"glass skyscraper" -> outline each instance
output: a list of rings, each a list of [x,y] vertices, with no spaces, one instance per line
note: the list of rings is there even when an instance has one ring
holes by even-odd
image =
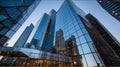
[[[32,31],[34,27],[34,25],[32,23],[31,25],[26,27],[26,28],[17,41],[14,46],[15,47],[21,48],[24,47],[25,44],[28,38]]]
[[[97,0],[100,5],[111,15],[120,21],[120,0]]]
[[[66,47],[67,44],[64,42],[66,41],[73,36],[74,36],[74,38],[76,41],[76,45],[74,44],[73,46],[69,44],[69,46],[71,46],[71,48],[76,48],[77,46],[78,50],[79,53],[76,52],[75,54],[73,51],[73,56],[78,57],[76,56],[81,55],[82,61],[83,66],[86,67],[88,66],[89,67],[97,66],[98,65],[102,66],[102,63],[98,54],[94,47],[93,42],[91,39],[91,38],[84,25],[84,23],[81,19],[80,17],[84,17],[84,13],[85,14],[82,10],[79,9],[79,11],[76,6],[70,1],[65,1],[62,5],[60,9],[58,11],[56,17],[56,30],[55,30],[56,32],[55,45],[59,45],[57,49],[56,50],[63,52],[68,51],[66,50],[70,50],[71,49]],[[57,32],[61,30],[64,33]],[[80,12],[83,14],[78,13],[76,12]],[[59,47],[60,49],[60,50],[58,49]],[[74,41],[71,42],[73,43]],[[65,47],[67,48],[62,48]]]
[[[39,4],[40,0],[0,0],[0,46],[3,46],[6,41],[11,38],[14,34],[20,27],[25,21],[28,17],[33,11],[38,4]]]
[[[50,18],[49,22],[45,35],[41,48],[41,50],[49,52],[51,52],[51,51],[54,47],[53,48],[54,35],[55,27],[56,15],[56,11],[55,10],[51,10],[50,14]]]
[[[0,55],[6,56],[0,61],[0,65],[21,66],[39,66],[43,67],[56,66],[61,67],[65,66],[74,67],[95,67],[114,66],[120,66],[120,52],[119,43],[112,35],[94,16],[90,14],[86,14],[80,9],[70,0],[65,0],[61,7],[60,8],[57,12],[55,10],[51,10],[50,14],[46,14],[46,12],[41,19],[42,20],[39,20],[37,24],[33,30],[31,34],[32,35],[33,35],[31,38],[23,37],[25,35],[30,35],[25,32],[23,32],[23,33],[16,43],[19,48],[15,47],[0,47]],[[25,40],[23,43],[21,43],[22,39]],[[28,30],[32,29],[32,25],[31,27],[29,26],[30,29]],[[20,47],[23,45],[24,45],[24,47]],[[28,31],[27,29],[24,31]],[[28,40],[27,42],[26,40],[27,38]]]
[[[42,18],[41,21],[40,21],[36,31],[32,39],[32,40],[29,45],[31,46],[29,47],[33,47],[32,48],[40,50],[45,36],[47,28],[49,24],[50,16],[49,15],[45,13]]]

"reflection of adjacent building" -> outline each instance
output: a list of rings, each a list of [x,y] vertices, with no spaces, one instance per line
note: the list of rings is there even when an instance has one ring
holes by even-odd
[[[111,15],[120,21],[120,0],[97,0],[100,5]]]
[[[120,49],[119,42],[117,42],[117,40],[107,31],[105,27],[101,24],[100,23],[95,17],[90,14],[87,14],[86,17],[90,22],[90,24],[85,24],[88,25],[87,27],[90,34],[94,42],[94,44],[96,47],[96,48],[98,51],[103,61],[106,66],[115,66],[120,65]],[[91,27],[88,27],[89,26]]]
[[[74,64],[75,62],[75,65],[79,66],[83,65],[81,63],[81,58],[82,60],[80,53],[79,55],[78,48],[76,42],[75,36],[73,35],[67,40],[65,42],[63,31],[62,29],[59,29],[56,33],[55,41],[56,39],[55,44],[56,53],[63,55],[69,56],[72,57],[73,61]]]
[[[38,4],[39,4],[40,0],[24,0],[26,1],[20,0],[15,0],[17,1],[11,0],[0,0],[0,46],[3,46],[6,42],[7,41],[9,40],[20,27],[25,21],[28,17],[33,11]]]
[[[66,42],[66,46],[65,44],[66,50],[65,51],[67,56],[68,56],[72,57],[74,65],[78,66],[82,66],[82,61],[81,63],[82,58],[80,54],[79,53],[77,45],[76,40],[74,35],[72,35]]]
[[[56,32],[55,43],[56,54],[57,53],[62,55],[66,55],[66,51],[64,50],[66,50],[65,43],[64,35],[62,30],[60,28],[60,30]]]

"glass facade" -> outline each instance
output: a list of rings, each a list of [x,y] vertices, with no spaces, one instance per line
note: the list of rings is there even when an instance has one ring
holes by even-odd
[[[24,47],[25,44],[28,38],[32,31],[34,27],[34,25],[32,23],[31,25],[26,27],[26,28],[17,41],[14,46],[15,47],[19,47],[20,48]]]
[[[45,36],[47,28],[49,23],[50,17],[49,15],[45,13],[43,16],[41,21],[37,23],[39,23],[39,26],[38,26],[36,31],[29,45],[29,48],[39,49],[40,50]]]
[[[56,11],[55,10],[51,10],[50,14],[50,18],[49,22],[45,35],[42,46],[41,45],[41,50],[49,52],[51,52],[53,48],[54,35],[55,27],[56,13]]]
[[[120,21],[120,1],[118,0],[97,0],[102,7],[108,12],[111,14],[109,15],[111,15]]]
[[[25,21],[27,18],[38,4],[40,1],[41,0],[0,0],[0,45],[3,46],[6,41],[11,38],[14,34],[20,27]]]
[[[56,32],[55,40],[55,44],[56,50],[59,54],[68,55],[67,53],[71,53],[70,54],[71,57],[75,56],[73,57],[81,56],[81,58],[76,58],[82,61],[83,67],[87,67],[102,66],[102,63],[99,56],[98,55],[96,49],[95,51],[93,40],[92,42],[91,38],[88,33],[84,25],[84,21],[83,23],[73,7],[72,8],[71,3],[73,4],[72,2],[68,1],[65,1],[64,3],[58,11],[56,17],[56,28],[55,32]],[[71,39],[71,37],[75,37],[73,38],[74,40],[69,41],[67,40]],[[74,52],[71,51],[71,49],[68,48],[73,48],[74,48]],[[67,49],[67,46],[66,45],[69,45]],[[70,44],[71,43],[73,44]]]
[[[5,66],[3,65],[18,66],[39,66],[43,67],[56,66],[61,67],[65,66],[74,67],[95,67],[114,66],[119,66],[120,62],[119,64],[119,48],[115,40],[110,35],[106,29],[100,24],[99,23],[92,15],[88,14],[87,15],[80,9],[70,0],[65,0],[61,7],[57,12],[54,10],[51,11],[49,15],[45,13],[41,19],[37,24],[32,32],[32,37],[30,38],[27,37],[30,35],[30,31],[32,30],[33,26],[30,27],[30,26],[26,28],[26,29],[16,43],[15,47],[0,47],[0,55],[2,55],[4,56],[2,60],[0,61],[0,65]],[[28,40],[28,42],[26,42],[27,38]],[[20,48],[15,48],[17,47],[22,47]],[[29,30],[29,34],[26,33],[28,33]],[[25,45],[24,47],[22,46]]]

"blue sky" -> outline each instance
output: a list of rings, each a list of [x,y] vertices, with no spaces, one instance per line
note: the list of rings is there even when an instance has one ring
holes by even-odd
[[[104,25],[105,28],[108,29],[109,32],[114,35],[116,39],[120,42],[120,29],[119,31],[120,27],[120,22],[107,13],[97,2],[96,0],[74,0],[73,2],[81,9],[87,14],[87,13],[91,13],[93,15],[100,21],[102,25]],[[41,18],[44,13],[49,13],[51,9],[55,9],[57,11],[60,7],[62,4],[64,0],[42,0],[38,6],[35,10],[29,17],[21,27],[11,39],[11,40],[8,41],[9,45],[7,46],[13,46],[16,41],[22,33],[23,31],[26,27],[27,26],[31,24],[29,23],[33,23],[35,25],[37,21]]]

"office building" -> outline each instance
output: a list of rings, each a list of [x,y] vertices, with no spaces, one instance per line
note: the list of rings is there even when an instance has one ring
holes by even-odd
[[[28,48],[32,48],[40,50],[45,36],[47,28],[49,24],[50,16],[49,15],[45,13],[42,18],[41,21],[38,22],[38,26],[36,32],[35,32],[33,37],[29,45],[31,46]]]
[[[49,23],[45,34],[45,35],[42,46],[41,45],[41,49],[42,51],[51,52],[51,51],[54,47],[53,48],[54,36],[55,27],[56,15],[56,11],[55,10],[51,10],[50,15],[49,13],[50,17]]]
[[[119,43],[112,35],[95,17],[90,14],[86,14],[80,9],[70,0],[65,0],[64,2],[58,11],[56,12],[53,10],[51,11],[49,15],[45,13],[41,19],[42,20],[38,22],[36,27],[34,28],[36,29],[34,33],[34,35],[26,46],[27,48],[6,47],[0,47],[0,55],[6,56],[2,59],[2,60],[0,65],[4,65],[17,66],[40,66],[42,67],[47,66],[45,67],[53,66],[64,67],[62,66],[77,67],[95,67],[114,66],[120,66],[120,62],[119,57],[120,55]]]
[[[115,18],[120,21],[120,0],[97,0],[100,5],[111,15]]]
[[[0,0],[0,46],[3,46],[6,41],[8,41],[20,27],[25,21],[28,17],[33,11],[38,4],[39,4],[40,0]]]
[[[120,65],[120,49],[119,42],[108,32],[110,31],[107,31],[105,27],[101,24],[100,23],[95,17],[90,14],[87,14],[86,17],[90,22],[90,24],[86,24],[86,26],[91,36],[94,43],[94,45],[99,53],[99,54],[101,57],[103,61],[106,66],[116,66]]]
[[[26,28],[21,35],[15,44],[14,47],[23,48],[28,38],[32,31],[34,27],[34,25],[32,23],[31,25],[26,27]]]
[[[76,57],[80,55],[81,55],[81,59],[78,59],[82,61],[82,63],[83,67],[88,67],[99,66],[103,66],[102,60],[100,58],[98,54],[98,53],[94,47],[93,42],[88,32],[87,31],[85,25],[84,27],[84,23],[80,17],[81,17],[85,18],[84,15],[85,17],[85,13],[82,10],[75,6],[75,4],[70,0],[66,1],[68,0],[66,0],[62,5],[60,9],[58,11],[56,17],[56,28],[55,33],[56,31],[56,37],[55,44],[56,46],[58,42],[59,43],[61,47],[63,46],[64,47],[64,44],[61,43],[65,43],[63,42],[67,41],[70,43],[67,45],[71,45],[71,46],[69,49],[66,49],[70,51],[72,50],[70,48],[76,48],[76,47],[79,48],[74,50],[78,50],[79,53],[76,52],[75,56],[73,51],[73,56]],[[71,42],[71,41],[68,40],[71,39],[72,36],[74,36],[74,38],[76,41],[76,45],[72,46]],[[66,50],[64,49],[66,48],[62,48],[62,51],[63,52]],[[64,33],[59,32],[57,32],[61,30]],[[73,44],[75,42],[73,41],[72,41]]]

